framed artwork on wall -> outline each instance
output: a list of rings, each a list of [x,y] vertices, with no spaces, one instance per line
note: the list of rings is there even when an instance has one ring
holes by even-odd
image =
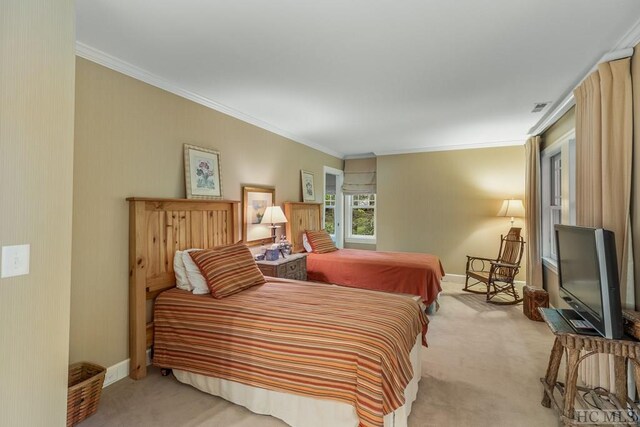
[[[220,152],[206,148],[185,144],[184,149],[185,182],[186,186],[186,197],[189,199],[222,199],[222,187],[220,167]]]
[[[314,175],[312,172],[301,170],[301,182],[302,186],[303,202],[311,201],[315,203]]]
[[[253,186],[243,186],[243,206],[242,208],[243,240],[247,245],[259,245],[265,243],[273,243],[272,230],[269,225],[260,223],[267,207],[275,205],[275,188],[271,187]]]

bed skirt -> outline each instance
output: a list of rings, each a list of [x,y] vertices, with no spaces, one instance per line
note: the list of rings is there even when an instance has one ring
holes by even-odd
[[[359,423],[355,408],[347,403],[292,394],[254,387],[231,381],[175,369],[173,372],[178,381],[192,386],[204,392],[221,397],[231,402],[245,407],[257,414],[270,415],[280,419],[294,427],[323,427],[327,426],[344,427],[357,427]],[[404,391],[405,404],[384,417],[384,427],[407,427],[407,421],[418,392],[418,384],[421,378],[421,335],[417,335],[416,342],[410,354],[414,376]]]

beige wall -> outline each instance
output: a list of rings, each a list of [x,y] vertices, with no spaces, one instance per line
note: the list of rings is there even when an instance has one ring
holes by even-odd
[[[75,16],[73,1],[2,0],[0,9],[0,245],[31,244],[30,275],[0,279],[0,426],[64,426],[66,421],[66,412],[71,244],[73,144]]]
[[[575,129],[575,107],[573,107],[565,113],[561,118],[542,134],[541,150],[545,150],[553,145],[571,130]]]
[[[141,82],[83,59],[77,59],[73,243],[70,360],[90,360],[108,366],[128,358],[128,214],[126,196],[162,197],[184,197],[183,143],[188,143],[220,150],[223,192],[226,199],[241,200],[241,184],[271,185],[276,187],[277,202],[301,200],[300,169],[315,172],[317,201],[322,200],[323,165],[341,169],[343,161]]]
[[[446,272],[452,274],[464,274],[467,254],[471,255],[495,257],[499,248],[499,236],[506,233],[510,226],[509,219],[496,216],[504,198],[524,198],[524,146],[506,147],[386,156],[378,157],[377,182],[378,193],[377,222],[377,249],[432,253],[440,257]],[[514,226],[523,226],[523,219],[517,218]],[[517,278],[524,281],[525,275],[523,269]]]
[[[542,140],[541,149],[543,150],[554,145],[570,131],[575,128],[575,106],[566,113],[552,126],[542,134]],[[568,307],[560,298],[559,291],[559,280],[556,272],[543,264],[543,276],[544,288],[549,292],[551,304],[556,307]],[[563,216],[563,222],[568,223],[569,209],[563,209],[562,218]],[[563,181],[568,180],[568,168],[563,168]],[[565,207],[570,205],[563,199],[562,203]],[[566,186],[565,182],[562,184]]]

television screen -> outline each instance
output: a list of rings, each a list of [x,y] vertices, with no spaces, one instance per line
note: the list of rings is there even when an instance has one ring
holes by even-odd
[[[613,232],[600,228],[592,228],[563,225],[555,225],[558,261],[558,272],[562,298],[573,310],[559,310],[560,313],[578,333],[589,333],[589,327],[606,338],[621,338],[623,334],[622,315],[618,277],[617,257]]]
[[[603,315],[600,287],[600,276],[598,256],[596,248],[594,233],[574,228],[563,229],[558,242],[560,246],[562,279],[561,286],[575,298],[577,298],[601,320]]]

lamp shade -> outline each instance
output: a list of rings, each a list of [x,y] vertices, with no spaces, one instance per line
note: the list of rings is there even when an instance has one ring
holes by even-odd
[[[508,199],[503,201],[503,203],[497,215],[501,217],[524,217],[525,211],[522,200],[514,199]]]
[[[263,224],[269,224],[284,223],[288,222],[287,219],[282,210],[279,206],[271,206],[267,207],[260,223]]]

